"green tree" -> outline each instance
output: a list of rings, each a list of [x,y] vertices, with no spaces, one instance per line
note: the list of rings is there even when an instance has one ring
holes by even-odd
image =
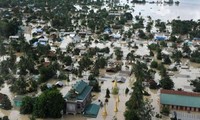
[[[182,52],[177,50],[175,50],[172,55],[172,57],[174,60],[174,62],[180,63],[182,61],[180,60],[182,57]]]
[[[30,79],[28,83],[29,83],[30,86],[29,87],[28,92],[36,92],[38,87],[38,84],[36,80]]]
[[[23,98],[22,101],[22,106],[20,108],[20,114],[31,114],[33,111],[34,99],[28,96],[27,96]]]
[[[160,84],[163,89],[173,89],[174,85],[174,83],[170,78],[169,76],[166,76],[160,80]]]
[[[171,64],[171,61],[168,55],[165,55],[163,58],[163,63],[166,64]]]
[[[147,37],[143,30],[138,30],[138,36],[142,39],[147,39]]]
[[[35,66],[34,68],[35,65],[34,60],[30,57],[25,57],[21,56],[20,59],[19,64],[18,62],[18,67],[20,71],[19,74],[22,75],[26,75],[27,73],[27,69],[30,73],[34,73],[35,71]]]
[[[2,100],[2,109],[9,110],[12,108],[11,102],[10,101],[7,95],[4,95],[3,99]]]
[[[161,41],[160,44],[160,46],[165,47],[167,47],[167,43],[165,41]]]
[[[93,91],[96,92],[100,92],[101,90],[99,83],[95,77],[95,75],[91,74],[90,74],[88,78],[89,82],[89,85],[92,86],[93,86]]]
[[[28,85],[24,77],[21,76],[15,81],[14,82],[10,87],[11,92],[13,92],[19,94],[23,94],[27,93],[27,90],[26,89]]]
[[[132,93],[130,98],[126,103],[126,108],[127,108],[124,114],[125,116],[125,120],[151,120],[151,118],[153,114],[152,109],[153,111],[153,108],[147,100],[146,102],[143,98],[143,94],[144,90],[142,86],[142,83],[138,81],[137,80],[134,84],[133,90],[134,89],[133,93]]]
[[[2,120],[9,120],[8,116],[3,116]]]
[[[148,22],[146,27],[146,31],[149,32],[151,32],[153,22],[152,24],[152,22]]]
[[[36,119],[34,115],[31,115],[29,118],[29,120],[36,120]]]
[[[134,51],[132,51],[128,53],[126,57],[126,60],[132,61],[135,60]]]
[[[79,48],[75,48],[73,51],[74,56],[75,55],[79,55],[80,51],[80,49]]]
[[[182,49],[184,54],[185,53],[190,54],[191,52],[191,50],[187,43],[184,43]]]
[[[4,56],[4,55],[6,55],[6,49],[2,41],[0,41],[0,57]],[[4,59],[4,57],[3,57],[3,61]]]
[[[50,47],[49,45],[45,45],[47,46],[40,44],[38,44],[37,47],[37,51],[39,54],[40,55],[47,55],[49,53]]]
[[[154,57],[154,53],[151,49],[150,52],[150,56]]]
[[[63,111],[65,101],[64,100],[63,96],[62,95],[58,90],[54,89],[50,90],[48,90],[44,91],[41,95],[40,94],[34,103],[33,112],[36,117],[43,118],[60,118],[62,116],[61,113],[62,109]]]
[[[200,63],[200,59],[199,55],[200,57],[200,52],[197,50],[193,51],[191,54],[190,61],[193,62]]]
[[[161,78],[162,77],[166,77],[167,76],[167,72],[165,66],[163,64],[159,64],[158,67],[158,68],[160,71]]]
[[[9,74],[9,61],[8,60],[4,60],[0,62],[0,69],[1,75],[5,75]]]
[[[133,66],[133,70],[132,70],[134,73],[136,78],[136,82],[134,84],[133,89],[132,87],[133,91],[131,94],[131,97],[129,99],[126,103],[126,110],[124,114],[125,118],[125,120],[151,120],[151,116],[153,115],[153,111],[152,113],[153,108],[150,103],[143,98],[144,88],[142,84],[142,82],[145,78],[145,73],[146,75],[147,69],[148,69],[146,65],[137,61],[137,63]]]
[[[60,75],[58,77],[59,80],[64,80],[68,79],[68,77],[64,72],[60,72]]]
[[[105,96],[106,98],[110,98],[110,92],[108,88],[106,90],[106,95]]]
[[[77,63],[79,63],[79,67],[81,70],[85,70],[89,68],[90,64],[91,66],[93,62],[87,57],[85,56]]]
[[[156,52],[157,50],[157,59],[160,60],[162,59],[161,49],[159,48],[157,48]]]
[[[99,76],[99,69],[98,65],[94,65],[94,66],[91,72],[94,76]]]
[[[129,89],[127,87],[125,90],[125,94],[128,94],[129,93]]]
[[[195,25],[195,21],[189,20],[182,20],[184,21],[178,20],[174,20],[171,22],[172,30],[172,34],[174,35],[175,34],[179,34],[183,35],[187,34],[191,32]]]
[[[169,39],[170,41],[175,42],[177,41],[177,37],[172,35],[171,35]]]
[[[40,78],[39,77],[39,82],[44,82],[48,80],[53,77],[56,73],[55,72],[55,68],[54,70],[53,65],[48,65],[50,66],[44,67],[39,68]]]
[[[162,107],[161,113],[168,116],[170,112],[170,110],[168,106],[163,106],[165,107]]]
[[[157,68],[158,67],[158,63],[156,61],[152,61],[150,67],[153,68]]]
[[[116,57],[117,60],[121,60],[123,56],[123,51],[121,51],[118,47],[116,50],[115,48],[115,52],[114,50]]]
[[[103,57],[98,57],[97,61],[96,59],[95,65],[99,67],[100,68],[104,68],[107,64],[107,60]]]
[[[198,79],[192,80],[190,82],[190,86],[191,84],[194,88],[193,91],[196,92],[200,92],[200,78],[196,78]]]
[[[63,62],[66,63],[64,64],[68,66],[72,64],[73,61],[72,60],[71,56],[67,56],[63,58]]]

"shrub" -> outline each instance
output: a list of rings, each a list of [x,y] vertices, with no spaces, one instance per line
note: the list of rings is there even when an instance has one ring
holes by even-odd
[[[157,68],[158,67],[158,63],[156,61],[152,61],[150,67],[153,68]]]
[[[168,106],[163,106],[165,107],[162,107],[161,113],[164,115],[168,116],[170,112],[170,110]]]

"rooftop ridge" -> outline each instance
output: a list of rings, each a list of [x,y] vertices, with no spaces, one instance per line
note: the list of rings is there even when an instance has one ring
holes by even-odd
[[[166,90],[162,89],[160,91],[161,94],[173,94],[178,95],[187,96],[200,97],[200,93],[191,92],[183,91],[170,90]]]

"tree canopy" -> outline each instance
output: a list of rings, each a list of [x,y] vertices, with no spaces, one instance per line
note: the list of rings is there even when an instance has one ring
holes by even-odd
[[[35,99],[33,110],[33,114],[37,117],[42,118],[60,118],[61,116],[61,112],[64,108],[64,103],[65,103],[64,99],[62,95],[58,90],[54,89],[50,90],[47,90],[45,91],[39,96]]]

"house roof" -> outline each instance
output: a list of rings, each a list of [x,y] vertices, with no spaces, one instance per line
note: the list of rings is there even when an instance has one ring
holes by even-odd
[[[78,82],[72,87],[74,88],[77,93],[78,91],[78,94],[82,93],[82,92],[85,88],[87,85],[87,83],[82,80]]]
[[[158,40],[163,41],[161,40],[166,40],[168,38],[165,36],[156,36],[155,39]]]
[[[160,92],[164,94],[169,94],[180,95],[189,96],[193,96],[200,97],[200,93],[191,92],[181,91],[170,90],[166,90],[162,89]]]
[[[87,84],[87,83],[82,80],[80,81],[78,81],[72,88],[73,91],[74,89],[75,93],[76,94],[73,94],[69,92],[66,94],[64,98],[70,100],[74,100],[72,101],[77,100],[84,100],[89,93],[91,92],[92,88],[92,87]]]
[[[119,82],[123,82],[123,83],[127,80],[123,77],[121,77],[121,78],[116,81]]]
[[[90,104],[85,108],[84,112],[84,116],[96,118],[98,114],[100,107],[99,105],[95,104]]]
[[[84,100],[87,95],[92,89],[92,87],[90,86],[86,86],[84,90],[83,89],[82,93],[77,96],[77,100]]]
[[[200,108],[200,94],[191,92],[180,91],[168,90],[161,90],[160,98],[160,102],[161,104],[174,105],[180,106],[195,107]]]
[[[15,96],[13,100],[16,101],[22,101],[22,99],[26,96],[18,95],[16,96]]]
[[[200,38],[196,37],[194,38],[192,39],[194,40],[200,40]]]

